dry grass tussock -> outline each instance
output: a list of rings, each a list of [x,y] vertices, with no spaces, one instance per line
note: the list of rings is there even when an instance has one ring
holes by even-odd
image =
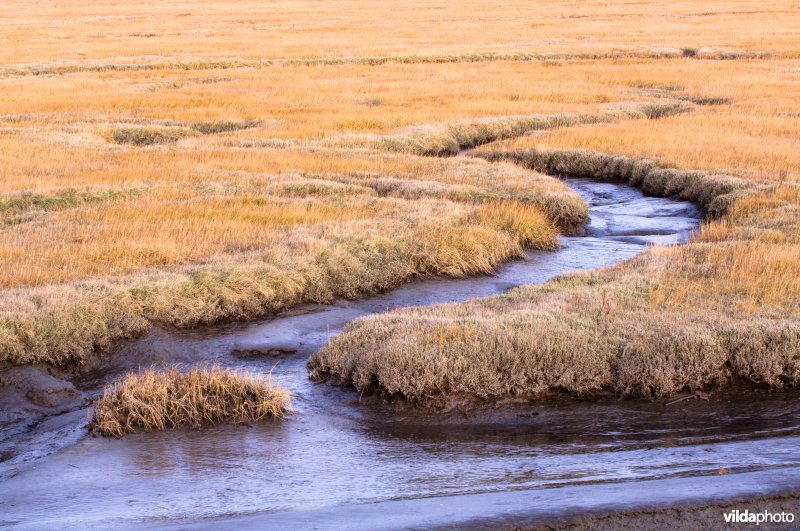
[[[194,368],[184,372],[175,367],[162,371],[151,369],[129,374],[105,388],[103,395],[94,403],[95,412],[91,427],[106,436],[120,437],[127,433],[168,429],[184,426],[196,427],[224,422],[247,423],[282,418],[290,404],[290,393],[284,389],[273,385],[270,378],[213,366],[208,368]]]

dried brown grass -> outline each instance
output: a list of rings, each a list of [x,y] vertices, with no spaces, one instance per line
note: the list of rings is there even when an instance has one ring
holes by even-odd
[[[227,422],[240,424],[282,418],[290,404],[290,392],[272,384],[270,378],[213,366],[208,368],[193,368],[185,372],[176,367],[162,371],[150,369],[128,374],[120,380],[106,387],[103,394],[94,404],[95,412],[92,427],[105,436],[120,437],[127,433],[169,429],[184,426],[196,427]]]
[[[541,286],[521,287],[506,295],[460,304],[408,309],[359,319],[311,358],[308,365],[312,378],[351,386],[364,393],[376,393],[417,403],[438,404],[455,397],[476,400],[497,399],[511,396],[536,398],[562,392],[584,397],[610,393],[620,396],[654,399],[668,397],[683,391],[718,389],[734,381],[776,387],[800,385],[800,327],[796,320],[764,317],[743,318],[694,309],[654,307],[649,298],[659,281],[630,266],[627,271],[616,270],[570,275]]]

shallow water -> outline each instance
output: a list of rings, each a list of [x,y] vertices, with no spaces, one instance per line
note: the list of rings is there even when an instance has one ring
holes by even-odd
[[[507,264],[493,277],[418,282],[364,301],[341,301],[329,306],[306,306],[276,320],[182,332],[157,331],[117,351],[113,362],[120,366],[163,362],[217,363],[272,372],[273,378],[297,394],[290,419],[247,427],[221,426],[206,429],[130,435],[120,440],[85,437],[81,428],[84,412],[49,421],[54,427],[41,438],[59,452],[31,448],[28,461],[4,472],[12,476],[0,483],[0,523],[34,527],[73,527],[121,525],[202,525],[204,518],[258,516],[241,524],[306,528],[325,514],[345,525],[349,506],[364,527],[452,523],[473,518],[493,518],[524,509],[534,498],[541,511],[570,496],[585,503],[611,503],[616,489],[648,479],[672,482],[660,496],[653,490],[641,499],[668,500],[701,487],[717,496],[734,495],[741,486],[729,477],[749,478],[755,493],[800,481],[800,401],[795,394],[759,393],[734,398],[714,397],[709,401],[689,400],[669,406],[636,401],[558,402],[505,408],[496,413],[392,414],[375,402],[359,403],[357,393],[309,381],[304,365],[309,356],[353,318],[402,306],[451,302],[500,293],[518,285],[543,282],[559,273],[614,264],[636,255],[649,243],[676,243],[699,223],[699,211],[688,203],[646,197],[631,188],[580,180],[568,180],[590,205],[591,222],[585,236],[563,238],[563,247],[555,252],[531,252],[527,260]],[[231,351],[272,347],[297,353],[251,358],[236,356]],[[95,390],[110,374],[102,370],[78,383]],[[444,513],[428,500],[443,496],[461,511]],[[383,517],[391,511],[394,525]]]

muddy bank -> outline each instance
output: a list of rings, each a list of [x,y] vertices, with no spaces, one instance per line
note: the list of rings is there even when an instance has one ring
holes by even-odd
[[[3,407],[0,411],[0,463],[12,459],[19,453],[16,449],[25,438],[42,423],[51,418],[64,415],[87,406],[90,400],[88,396],[78,390],[70,380],[73,375],[44,365],[9,366],[0,370],[0,403]],[[22,443],[26,446],[34,446],[29,443]]]
[[[672,529],[679,528],[686,531],[726,531],[732,529],[742,529],[783,530],[795,526],[784,523],[763,523],[757,526],[752,523],[726,523],[724,515],[736,510],[743,511],[748,508],[750,512],[791,513],[794,517],[795,524],[800,516],[800,494],[789,494],[780,496],[768,497],[742,498],[733,501],[717,503],[685,503],[670,507],[653,507],[636,510],[584,515],[578,514],[563,518],[558,518],[543,524],[528,526],[523,523],[507,522],[513,526],[534,531],[545,531],[553,529],[611,531],[622,529],[638,530],[643,529]]]
[[[655,479],[646,481],[564,486],[544,489],[400,500],[306,512],[262,514],[214,521],[189,520],[170,528],[193,529],[213,529],[221,524],[242,527],[256,527],[334,529],[352,526],[357,521],[360,528],[379,529],[394,529],[404,527],[442,529],[619,529],[625,527],[632,529],[654,529],[663,525],[669,529],[756,529],[754,525],[725,525],[724,514],[733,509],[756,511],[792,512],[797,520],[800,509],[796,487],[800,474],[794,470],[779,473],[759,472],[731,476]],[[756,493],[787,490],[793,490],[795,494],[762,495]],[[758,529],[785,529],[792,526],[762,526]]]

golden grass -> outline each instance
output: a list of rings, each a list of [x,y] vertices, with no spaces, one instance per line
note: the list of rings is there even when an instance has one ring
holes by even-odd
[[[661,274],[661,287],[651,296],[655,303],[681,307],[701,306],[720,313],[741,312],[751,314],[763,313],[779,317],[800,315],[800,275],[798,271],[800,250],[800,186],[785,185],[756,194],[749,194],[736,202],[722,221],[704,227],[688,245],[657,251],[672,265]]]
[[[163,192],[140,195],[137,200],[65,210],[34,223],[17,224],[0,231],[0,243],[5,261],[10,267],[0,272],[0,287],[9,288],[60,283],[95,277],[128,274],[150,267],[195,264],[201,260],[217,255],[241,253],[264,248],[275,243],[283,229],[299,225],[327,223],[334,224],[374,217],[379,208],[364,201],[347,205],[316,199],[280,200],[263,195],[220,196]],[[62,228],[60,232],[53,231],[53,224]]]
[[[130,373],[120,380],[106,387],[103,394],[94,404],[95,411],[91,427],[106,436],[120,437],[127,433],[169,429],[184,426],[198,427],[226,422],[241,424],[283,417],[291,402],[289,392],[272,384],[270,378],[213,366],[208,368],[194,368],[184,372],[175,367],[162,371],[148,369],[135,373]]]
[[[393,218],[406,215],[421,222],[431,214],[415,207],[411,201],[430,197],[442,205],[451,201],[465,205],[496,201],[518,201],[535,204],[562,227],[571,228],[586,220],[586,211],[579,198],[557,181],[510,166],[494,166],[466,161],[454,161],[425,164],[388,158],[374,161],[365,157],[363,163],[345,153],[327,153],[328,168],[348,173],[327,172],[307,177],[295,174],[235,173],[211,169],[216,179],[200,181],[188,174],[184,183],[177,174],[172,182],[163,176],[136,194],[108,191],[109,198],[100,205],[90,193],[53,192],[13,196],[0,212],[14,212],[15,226],[0,227],[0,247],[9,266],[0,273],[0,286],[6,288],[33,287],[95,277],[133,273],[154,266],[199,265],[206,260],[286,246],[287,231],[300,230],[312,225],[325,225],[330,229],[372,220],[385,220],[387,227],[379,230],[390,233]],[[362,174],[360,168],[390,171],[395,177],[382,177],[380,173]],[[467,211],[466,207],[456,206],[452,213]],[[323,171],[309,161],[310,170]],[[454,217],[448,213],[439,223]],[[124,157],[118,165],[129,164]],[[262,161],[279,160],[277,156]],[[124,170],[134,172],[134,166]]]
[[[581,78],[593,69],[589,63],[565,71],[559,67],[530,68],[515,62],[472,64],[392,64],[379,67],[348,65],[334,68],[322,66],[296,66],[273,69],[237,69],[225,72],[224,80],[216,83],[199,83],[195,81],[197,73],[173,69],[139,72],[82,73],[68,76],[10,78],[0,83],[0,114],[22,118],[6,125],[24,131],[45,121],[59,123],[59,129],[69,128],[71,135],[81,131],[95,136],[107,127],[181,127],[204,122],[261,120],[261,124],[251,130],[230,133],[226,136],[274,139],[318,138],[347,134],[386,133],[400,127],[432,122],[446,122],[486,116],[526,115],[532,112],[561,113],[583,110],[593,111],[595,105],[630,100],[625,87],[611,88],[599,84],[585,86]],[[53,83],[71,94],[70,101],[52,91]],[[176,83],[180,88],[162,88],[164,83]],[[487,87],[481,79],[494,78],[492,86]],[[220,79],[218,72],[201,79]]]
[[[686,308],[701,307],[727,314],[736,311],[752,313],[796,314],[800,304],[797,296],[800,279],[796,266],[800,251],[800,187],[794,184],[776,185],[781,176],[761,181],[700,170],[679,170],[667,168],[646,159],[607,155],[583,150],[524,149],[508,150],[503,146],[484,149],[479,155],[492,160],[514,160],[526,166],[549,173],[612,180],[621,180],[642,188],[646,193],[659,196],[677,196],[702,204],[717,221],[703,226],[690,243],[675,247],[652,250],[648,256],[658,257],[659,267],[651,273],[660,280],[650,299],[656,304]]]
[[[723,388],[735,381],[775,388],[800,385],[800,273],[800,188],[702,170],[677,170],[644,158],[611,155],[582,149],[525,149],[518,141],[486,145],[475,154],[492,161],[511,161],[548,174],[626,182],[656,196],[677,196],[704,205],[711,219],[687,245],[652,248],[634,260],[603,272],[571,274],[541,286],[520,288],[506,295],[461,304],[402,310],[357,320],[309,360],[310,376],[418,403],[445,404],[454,397],[470,400],[499,399],[508,396],[537,397],[564,392],[586,397],[604,393],[652,399],[666,398],[680,392]]]
[[[439,275],[460,276],[491,272],[504,261],[521,256],[524,248],[553,248],[559,224],[565,229],[586,221],[586,208],[577,196],[556,180],[513,166],[466,159],[454,159],[438,163],[440,182],[399,175],[390,179],[370,174],[327,175],[323,180],[279,175],[257,184],[265,194],[260,198],[242,192],[210,187],[195,189],[154,188],[140,197],[109,203],[107,209],[76,207],[46,214],[83,237],[54,239],[44,223],[34,222],[7,227],[5,234],[12,241],[23,233],[25,249],[39,248],[35,253],[25,253],[20,242],[3,259],[20,266],[3,270],[8,287],[0,304],[0,358],[15,363],[46,362],[62,364],[79,364],[90,352],[107,347],[112,340],[138,334],[153,322],[182,327],[263,316],[305,302],[329,303],[336,297],[354,298],[390,289],[413,278]],[[59,278],[81,282],[55,285],[43,279]],[[78,216],[86,216],[86,223],[68,224]],[[108,276],[114,271],[125,276]]]
[[[540,286],[521,287],[506,295],[481,299],[469,303],[407,309],[359,319],[346,327],[344,332],[311,358],[308,365],[312,377],[355,387],[361,392],[382,394],[418,403],[438,403],[456,397],[479,401],[514,396],[536,398],[562,392],[586,397],[609,393],[624,397],[663,398],[684,391],[717,389],[736,381],[779,388],[800,385],[800,326],[790,317],[739,315],[691,305],[674,307],[656,302],[651,295],[665,287],[653,272],[649,254],[624,267],[601,272],[569,275]]]
[[[605,387],[624,395],[661,396],[680,389],[716,385],[735,377],[776,386],[795,383],[796,263],[800,242],[798,64],[800,11],[794,3],[696,1],[590,4],[467,1],[455,14],[448,4],[425,2],[365,6],[361,0],[259,4],[182,0],[134,8],[126,0],[109,0],[99,15],[94,3],[11,2],[0,24],[0,214],[0,361],[74,364],[119,338],[135,335],[154,323],[189,326],[262,316],[304,302],[322,302],[383,291],[420,276],[486,273],[528,248],[553,248],[557,231],[571,231],[587,219],[586,204],[557,181],[509,162],[421,157],[413,154],[446,155],[477,145],[476,156],[508,159],[545,172],[624,180],[654,195],[680,195],[704,205],[715,218],[686,246],[650,249],[643,257],[574,289],[565,281],[498,301],[503,310],[473,326],[443,315],[437,326],[404,313],[360,322],[329,348],[318,373],[358,372],[350,380],[375,385],[371,363],[379,364],[379,386],[415,397],[483,389],[486,396],[563,389],[585,394]],[[527,297],[550,308],[541,321],[515,309]],[[380,360],[397,343],[407,355]],[[586,304],[598,306],[600,317],[581,316]],[[456,387],[441,386],[455,375],[464,376]],[[423,361],[437,367],[428,376]]]
[[[800,154],[795,147],[795,140],[800,132],[800,117],[796,103],[800,95],[797,83],[798,69],[797,61],[770,60],[741,63],[669,61],[648,60],[632,63],[612,64],[600,62],[592,74],[615,87],[627,85],[629,92],[664,100],[687,97],[716,97],[728,99],[731,103],[723,105],[700,106],[691,114],[680,114],[644,124],[622,121],[606,125],[587,125],[552,130],[543,136],[517,138],[504,143],[502,147],[508,149],[527,149],[541,147],[560,149],[581,148],[621,155],[650,158],[667,165],[685,169],[703,169],[713,171],[734,172],[756,180],[800,180]]]
[[[456,12],[450,3],[413,1],[397,4],[366,5],[358,0],[336,2],[282,1],[264,5],[258,2],[173,1],[155,6],[135,6],[123,0],[105,2],[101,13],[92,2],[77,2],[66,6],[53,0],[32,4],[17,0],[10,2],[0,28],[8,43],[0,57],[3,64],[92,64],[176,61],[231,61],[255,59],[427,55],[528,52],[571,53],[640,50],[650,51],[692,49],[702,52],[703,47],[784,53],[795,48],[799,14],[796,4],[786,1],[764,4],[755,2],[699,1],[587,4],[550,0],[534,4],[518,1],[502,3],[483,0],[472,0]]]
[[[560,392],[589,396],[605,393],[646,398],[664,398],[679,392],[721,388],[734,381],[777,387],[800,385],[800,276],[797,269],[800,258],[800,187],[789,185],[775,187],[725,175],[664,168],[649,160],[578,150],[510,150],[488,146],[478,154],[491,160],[508,160],[554,174],[627,182],[657,196],[681,196],[705,206],[718,220],[707,225],[686,245],[652,248],[632,261],[600,272],[571,274],[541,286],[522,287],[506,295],[453,305],[403,310],[356,320],[308,362],[313,379],[333,380],[365,392],[375,392],[411,401],[439,403],[455,396],[473,400],[520,396],[532,398]]]
[[[379,141],[378,146],[386,150],[432,156],[444,156],[458,154],[460,150],[508,138],[512,138],[538,131],[589,123],[606,123],[630,119],[653,119],[691,111],[691,107],[682,102],[650,103],[634,105],[615,105],[610,111],[581,114],[568,114],[540,115],[517,117],[503,117],[465,121],[449,124],[443,124],[438,127],[429,125],[421,128],[413,128],[405,134],[385,137]]]
[[[534,206],[516,203],[506,204],[493,203],[479,208],[470,220],[482,225],[487,226],[509,233],[517,238],[518,243],[524,248],[546,250],[552,250],[558,248],[557,230],[552,221],[545,216],[540,210]]]

